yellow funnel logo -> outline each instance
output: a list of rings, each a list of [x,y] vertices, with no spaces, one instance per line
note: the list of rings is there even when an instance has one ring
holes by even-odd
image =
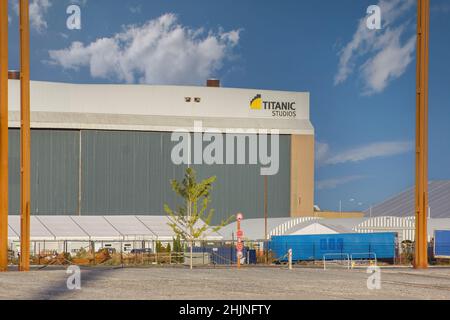
[[[261,110],[262,108],[262,96],[259,94],[255,96],[256,97],[252,99],[250,105],[251,109],[256,110]]]

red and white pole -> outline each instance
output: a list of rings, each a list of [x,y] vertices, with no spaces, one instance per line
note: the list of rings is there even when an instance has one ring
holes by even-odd
[[[236,251],[237,258],[237,268],[239,269],[241,265],[241,260],[243,253],[243,243],[242,241],[243,233],[241,229],[241,222],[243,219],[243,215],[242,213],[238,213],[236,218],[237,220],[237,243],[236,247],[237,253]]]

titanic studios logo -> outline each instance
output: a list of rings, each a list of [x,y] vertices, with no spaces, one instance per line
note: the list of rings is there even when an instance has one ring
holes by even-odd
[[[250,102],[250,106],[251,110],[264,110],[271,111],[272,117],[292,118],[296,118],[296,102],[276,101],[267,101],[263,100],[262,95],[258,93]]]

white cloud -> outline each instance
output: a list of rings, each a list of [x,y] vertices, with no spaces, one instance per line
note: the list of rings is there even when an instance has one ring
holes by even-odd
[[[433,5],[430,9],[430,12],[435,13],[440,13],[445,14],[450,13],[450,4],[446,3],[441,3],[443,4],[437,4]]]
[[[369,30],[366,25],[366,16],[359,21],[357,29],[352,39],[339,53],[339,65],[337,74],[335,76],[335,85],[345,82],[352,73],[356,70],[360,70],[364,86],[364,94],[372,94],[382,92],[391,81],[401,76],[413,59],[416,37],[411,35],[403,44],[401,39],[407,32],[410,20],[406,19],[406,22],[398,24],[398,20],[407,13],[411,12],[416,0],[380,0],[378,4],[381,9],[383,25],[383,30]]]
[[[320,180],[316,182],[316,186],[317,190],[334,189],[341,185],[360,180],[366,178],[365,176],[359,175],[356,175],[352,176],[348,176],[337,178],[330,179]]]
[[[403,154],[412,151],[414,146],[412,142],[395,141],[393,142],[380,142],[374,143],[364,146],[353,148],[336,154],[328,157],[322,162],[325,165],[330,165],[341,164],[351,162],[359,162],[375,158],[393,156]]]
[[[70,3],[70,4],[74,4],[84,6],[86,5],[88,0],[71,0]]]
[[[68,48],[49,51],[50,62],[66,69],[78,70],[79,68],[86,67],[90,68],[91,76],[95,78],[114,79],[131,83],[136,82],[152,84],[185,84],[200,83],[220,69],[239,41],[241,31],[235,30],[225,33],[222,29],[215,33],[211,31],[206,33],[201,29],[192,29],[179,24],[174,14],[166,14],[156,19],[149,21],[142,25],[131,25],[124,27],[123,31],[110,37],[100,38],[88,44],[73,42]]]
[[[385,33],[379,41],[383,44],[383,47],[374,57],[367,60],[361,68],[362,73],[366,83],[365,94],[369,94],[381,92],[383,91],[391,80],[398,78],[405,72],[407,67],[413,60],[413,54],[415,50],[416,42],[416,38],[412,37],[402,46],[400,39],[403,32],[402,28],[399,28]]]
[[[317,141],[316,140],[315,147],[315,158],[317,163],[322,164],[326,159],[329,154],[330,149],[328,144]]]
[[[45,16],[48,10],[51,6],[51,2],[48,0],[32,0],[29,6],[30,21],[31,27],[35,29],[36,31],[41,32],[47,29],[47,23],[45,19]]]
[[[142,11],[142,7],[139,5],[135,6],[131,6],[129,9],[131,13],[136,14],[140,14]]]
[[[48,11],[52,4],[50,0],[31,0],[29,4],[29,8],[30,24],[31,28],[37,32],[40,33],[44,32],[47,28],[46,15]],[[14,10],[17,15],[19,14],[19,2],[17,1],[11,2]]]

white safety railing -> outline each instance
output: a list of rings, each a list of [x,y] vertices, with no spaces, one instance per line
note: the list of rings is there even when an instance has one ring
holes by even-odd
[[[292,249],[289,249],[288,252],[288,266],[289,270],[292,270],[293,266],[292,268],[292,260],[293,254]]]
[[[377,266],[377,257],[376,253],[372,252],[368,252],[366,253],[352,253],[350,257],[351,263],[351,268],[353,269],[355,266],[355,260],[358,261],[364,261],[368,260],[370,265],[373,260],[375,263],[375,266]],[[355,256],[368,256],[368,258],[367,259],[363,258],[358,259],[354,259]],[[374,260],[370,259],[370,258],[372,255],[373,259]]]
[[[342,261],[342,259],[336,260],[327,260],[327,257],[336,257],[338,256],[342,258],[342,257],[346,257],[347,265],[347,269],[350,269],[350,255],[347,253],[328,253],[323,255],[323,260],[324,270],[326,270],[326,262],[333,262]]]

